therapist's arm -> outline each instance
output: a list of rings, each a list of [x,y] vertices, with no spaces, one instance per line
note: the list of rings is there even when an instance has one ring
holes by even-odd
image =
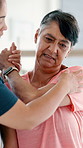
[[[38,89],[40,91],[36,91],[38,90],[29,83],[28,85],[28,82],[23,79],[22,78],[17,71],[14,71],[8,75],[8,80],[11,86],[13,91],[25,104],[28,103],[33,100],[39,97],[48,91],[52,88],[54,84],[50,84]],[[70,104],[70,102],[71,104],[70,99],[68,95],[66,95],[59,105],[60,106],[65,106]],[[83,79],[83,76],[80,76],[79,73],[80,75],[80,70],[78,70],[75,72],[74,73],[77,77],[78,81]],[[73,91],[73,87],[71,93],[79,92],[79,88],[78,88]],[[82,72],[83,72],[82,70],[81,74]],[[78,74],[79,76],[77,76]]]
[[[8,76],[8,80],[11,86],[14,93],[25,103],[27,103],[40,96],[50,89],[53,85],[52,84],[47,86],[43,88],[38,92],[36,94],[36,88],[31,85],[32,84],[27,84],[27,82],[21,78],[21,77],[17,71],[15,71],[11,72]],[[1,64],[0,68],[2,65],[2,70],[3,68],[7,69],[8,67],[13,66],[12,63],[8,62],[8,58],[11,53],[11,52],[6,49],[2,51],[0,55],[0,66]],[[63,101],[61,105],[63,105],[63,106],[70,103],[70,101],[68,97],[68,95]],[[17,57],[18,61],[15,62],[19,62],[19,57],[18,59]]]
[[[56,86],[54,86],[46,93],[42,96],[37,99],[36,99],[33,101],[32,101],[25,106],[19,99],[16,103],[11,109],[1,116],[0,117],[0,123],[10,127],[12,128],[19,129],[31,129],[38,125],[50,117],[55,111],[58,107],[59,105],[66,95],[67,94],[73,90],[73,91],[76,90],[79,85],[78,78],[71,73],[70,73],[67,71],[62,74]],[[81,79],[83,79],[82,77]]]

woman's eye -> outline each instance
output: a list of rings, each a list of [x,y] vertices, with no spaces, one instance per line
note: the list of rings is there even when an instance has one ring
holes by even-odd
[[[48,41],[52,41],[52,39],[48,37],[46,37],[44,38]]]
[[[64,44],[59,44],[63,47],[66,47],[66,45]]]
[[[69,49],[68,48],[65,44],[61,43],[59,45],[61,49],[65,50]]]
[[[4,18],[0,18],[0,24],[4,22],[5,19]]]
[[[2,19],[0,17],[0,23],[2,23]]]

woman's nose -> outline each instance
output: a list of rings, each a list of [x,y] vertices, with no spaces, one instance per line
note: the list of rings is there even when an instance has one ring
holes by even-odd
[[[58,47],[57,43],[55,44],[50,45],[49,50],[53,53],[57,53],[58,49]]]

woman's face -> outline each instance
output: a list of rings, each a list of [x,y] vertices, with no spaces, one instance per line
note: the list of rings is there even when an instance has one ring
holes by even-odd
[[[6,1],[3,1],[3,3],[0,9],[0,38],[3,34],[3,31],[7,30],[7,27],[5,21],[6,14],[7,8]]]
[[[36,40],[35,40],[37,44],[37,53],[36,60],[39,67],[37,68],[41,68],[44,72],[55,72],[57,68],[59,70],[64,59],[68,54],[70,52],[71,48],[71,42],[67,39],[61,34],[59,26],[56,22],[53,22],[51,23],[43,28],[44,29],[41,29],[40,33],[35,36],[36,38]]]

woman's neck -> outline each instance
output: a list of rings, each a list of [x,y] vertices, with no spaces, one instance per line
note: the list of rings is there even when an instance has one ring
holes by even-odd
[[[61,65],[61,67],[55,70],[57,71],[53,72],[47,73],[38,69],[38,70],[35,69],[27,74],[29,74],[30,83],[35,87],[39,88],[44,86],[48,84],[48,82],[62,70],[68,67],[65,67],[67,66]]]

